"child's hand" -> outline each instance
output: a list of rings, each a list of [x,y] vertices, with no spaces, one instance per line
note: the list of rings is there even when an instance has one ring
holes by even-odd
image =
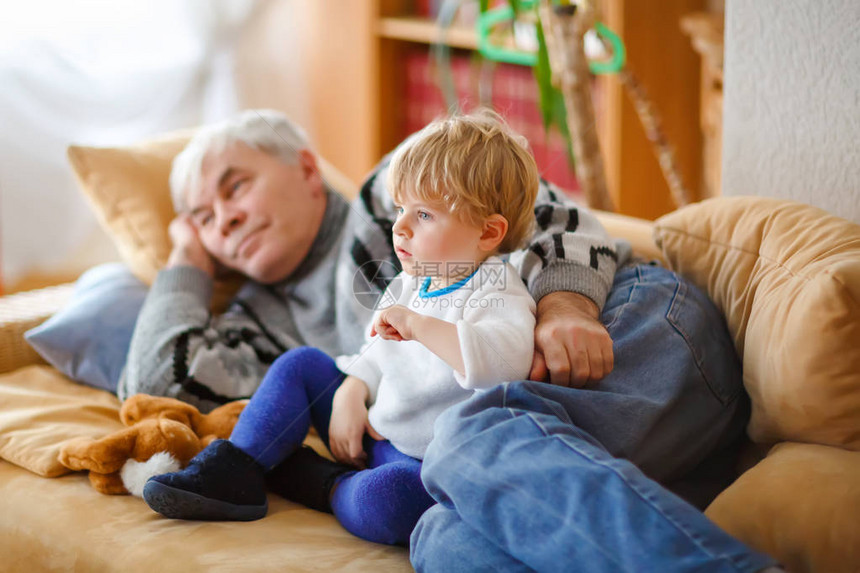
[[[365,404],[366,386],[360,379],[349,377],[334,394],[329,430],[329,444],[331,452],[337,461],[362,469],[366,467],[366,453],[363,449],[362,443],[365,432],[375,439],[380,440],[384,439],[370,424],[368,420],[368,410]]]
[[[367,411],[365,407],[363,413],[357,411],[348,416],[342,413],[335,416],[333,412],[329,430],[329,443],[331,452],[338,462],[354,466],[359,469],[365,469],[367,456],[362,443],[365,431],[376,439],[382,439],[370,425],[367,416]]]
[[[366,468],[366,453],[363,449],[362,441],[366,429],[369,425],[367,408],[362,404],[357,404],[350,408],[338,410],[333,408],[329,431],[329,444],[331,452],[338,462],[351,465],[361,469]]]
[[[404,341],[414,339],[414,322],[416,318],[421,316],[401,305],[396,305],[379,312],[374,321],[371,330],[371,336],[378,335],[387,340]]]

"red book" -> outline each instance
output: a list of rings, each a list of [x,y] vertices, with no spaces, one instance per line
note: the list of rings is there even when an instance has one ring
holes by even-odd
[[[425,17],[429,17],[431,12],[430,7],[430,0],[414,0],[414,6],[413,13],[418,16]]]

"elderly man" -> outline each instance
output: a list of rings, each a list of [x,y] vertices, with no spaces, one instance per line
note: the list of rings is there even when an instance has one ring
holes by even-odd
[[[567,569],[573,565],[599,571],[684,570],[713,565],[709,570],[756,571],[772,562],[716,529],[703,515],[652,481],[675,482],[739,436],[748,414],[736,355],[717,311],[700,291],[663,268],[627,263],[629,249],[613,244],[592,214],[573,205],[547,183],[542,183],[535,210],[535,232],[528,246],[509,257],[538,304],[532,380],[498,386],[451,409],[439,419],[421,477],[438,504],[424,515],[412,537],[412,561],[420,570]],[[175,161],[170,182],[178,217],[169,226],[174,247],[165,269],[158,276],[139,316],[119,396],[140,392],[177,397],[206,408],[253,393],[273,359],[293,347],[310,344],[334,355],[358,350],[376,298],[400,268],[390,239],[395,210],[385,188],[386,160],[370,176],[351,206],[326,186],[304,133],[279,113],[252,111],[199,132]],[[223,316],[208,313],[213,281],[221,269],[237,271],[249,279]]]

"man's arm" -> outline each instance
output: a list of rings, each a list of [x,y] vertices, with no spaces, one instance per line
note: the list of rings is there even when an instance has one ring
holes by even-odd
[[[541,180],[535,205],[535,229],[527,247],[511,255],[511,263],[517,268],[538,304],[547,294],[561,291],[580,294],[594,302],[598,310],[602,308],[613,281],[618,261],[618,256],[614,243],[596,217],[588,210],[577,205],[552,184]]]
[[[230,400],[250,396],[256,388],[272,361],[289,347],[289,341],[267,327],[260,317],[275,322],[278,310],[278,299],[253,283],[246,285],[225,314],[215,317],[209,311],[213,282],[210,273],[198,266],[206,267],[205,262],[175,234],[176,229],[170,228],[175,245],[167,268],[160,272],[151,288],[137,321],[125,370],[118,391],[121,400],[137,393],[174,397],[196,405],[206,411]]]
[[[287,345],[267,334],[258,317],[249,315],[251,301],[243,301],[242,292],[224,316],[212,316],[208,310],[213,282],[205,274],[192,267],[185,266],[161,270],[149,293],[137,321],[124,374],[120,384],[119,395],[121,399],[139,393],[174,397],[193,404],[206,411],[228,401],[250,396],[257,387],[272,361],[287,349]]]
[[[535,332],[535,355],[529,378],[536,380],[548,380],[555,384],[579,387],[590,381],[600,380],[612,370],[614,359],[611,339],[598,317],[611,287],[618,261],[615,245],[595,216],[586,209],[580,208],[550,183],[541,181],[535,208],[536,221],[535,232],[527,248],[511,255],[511,261],[519,270],[537,303],[537,326]]]

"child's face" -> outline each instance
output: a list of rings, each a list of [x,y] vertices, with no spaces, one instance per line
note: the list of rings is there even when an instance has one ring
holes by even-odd
[[[482,251],[478,244],[483,232],[482,227],[463,222],[449,213],[447,206],[441,202],[428,202],[406,195],[398,206],[398,214],[393,229],[393,238],[396,254],[402,264],[403,270],[412,276],[426,276],[452,282],[470,274],[474,269],[489,253]]]

